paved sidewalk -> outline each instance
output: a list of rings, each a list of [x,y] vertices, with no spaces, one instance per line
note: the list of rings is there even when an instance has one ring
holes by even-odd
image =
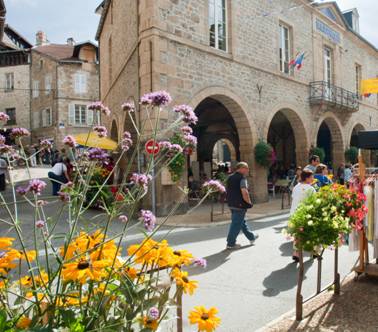
[[[214,204],[214,222],[211,221],[211,203],[203,203],[202,205],[189,214],[171,216],[165,225],[169,226],[198,228],[199,227],[205,227],[229,224],[230,223],[231,215],[227,205],[224,206],[224,211],[222,211],[222,207],[220,203]],[[255,204],[254,207],[247,212],[246,220],[257,220],[262,218],[284,214],[288,212],[288,209],[281,210],[281,199],[272,199],[266,203]],[[165,218],[161,217],[156,221],[160,224],[164,222]]]
[[[354,280],[354,274],[350,274],[343,282],[340,296],[333,295],[333,291],[326,292],[308,302],[304,307],[304,319],[300,322],[295,321],[295,312],[293,311],[283,316],[260,330],[260,332],[306,331],[313,331],[328,332],[332,331],[369,332],[374,332],[378,331],[378,321],[377,317],[378,309],[378,278],[370,277],[360,277],[357,283]]]

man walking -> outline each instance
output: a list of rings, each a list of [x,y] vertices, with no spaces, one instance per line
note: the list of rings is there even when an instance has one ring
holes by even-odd
[[[312,155],[309,160],[309,165],[308,165],[304,168],[312,171],[312,173],[313,173],[317,172],[316,171],[317,166],[320,164],[320,157],[316,155]]]
[[[231,250],[242,247],[235,242],[241,230],[252,245],[258,237],[258,235],[253,233],[246,224],[245,217],[247,210],[253,206],[248,191],[248,185],[246,177],[249,173],[249,169],[248,164],[244,162],[241,162],[237,164],[235,173],[230,176],[227,181],[227,199],[228,205],[231,211],[232,220],[227,238],[227,249]]]

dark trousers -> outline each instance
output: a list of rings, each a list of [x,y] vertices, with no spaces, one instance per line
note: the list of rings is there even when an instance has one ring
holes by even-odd
[[[247,238],[247,239],[251,241],[255,239],[255,237],[253,233],[249,228],[247,224],[246,225],[245,217],[247,210],[237,210],[231,209],[232,221],[229,229],[229,233],[227,239],[227,245],[232,247],[236,245],[236,240],[241,230]]]
[[[65,175],[63,175],[59,176],[52,172],[50,172],[49,171],[48,176],[52,183],[52,195],[57,196],[59,191],[60,191],[61,187],[62,184],[67,183],[67,179],[66,179]]]
[[[0,174],[0,191],[5,191],[6,187],[6,185],[5,174]]]

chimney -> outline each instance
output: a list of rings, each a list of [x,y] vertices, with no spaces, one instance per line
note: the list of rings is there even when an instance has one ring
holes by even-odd
[[[75,45],[75,41],[74,38],[71,37],[67,39],[67,45],[74,46]]]
[[[42,31],[38,31],[36,34],[36,46],[42,46],[48,44],[47,38],[45,33]]]

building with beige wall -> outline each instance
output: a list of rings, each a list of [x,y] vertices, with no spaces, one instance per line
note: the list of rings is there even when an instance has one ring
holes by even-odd
[[[31,50],[31,107],[32,139],[34,143],[42,139],[50,139],[58,149],[62,147],[62,139],[67,135],[73,135],[86,132],[93,122],[93,112],[87,109],[88,104],[99,99],[99,84],[97,56],[97,46],[90,42],[75,44],[73,40],[69,39],[66,44],[49,44],[43,32],[38,32],[37,37],[37,46]]]
[[[233,146],[235,159],[247,161],[251,166],[251,181],[255,199],[260,202],[267,199],[268,170],[258,165],[254,159],[254,146],[261,140],[269,142],[275,148],[279,165],[286,168],[293,164],[305,166],[311,147],[321,146],[326,152],[326,161],[335,168],[344,161],[344,152],[354,142],[356,131],[378,128],[378,96],[359,96],[360,79],[375,77],[378,73],[378,50],[359,34],[357,9],[342,13],[335,1],[315,4],[307,0],[262,1],[256,0],[155,0],[105,0],[98,9],[101,18],[97,36],[100,50],[101,98],[113,111],[113,117],[107,125],[119,136],[130,125],[120,106],[127,99],[138,100],[140,96],[149,91],[168,90],[176,104],[187,103],[195,109],[200,121],[193,129],[198,139],[198,147],[190,162],[202,172],[211,165],[214,144],[223,139]],[[158,186],[158,210],[164,212],[174,200],[174,188],[169,186]],[[293,69],[289,62],[303,52],[304,58],[301,69]]]

